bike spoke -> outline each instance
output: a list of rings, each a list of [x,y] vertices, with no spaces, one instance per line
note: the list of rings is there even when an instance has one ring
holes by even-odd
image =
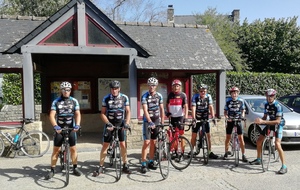
[[[158,147],[158,162],[161,174],[164,179],[166,179],[167,178],[169,174],[170,160],[170,153],[168,145],[169,144],[164,141],[160,141]]]
[[[186,168],[190,165],[192,158],[193,157],[189,155],[189,153],[193,154],[193,151],[192,146],[187,138],[183,136],[179,136],[179,139],[177,140],[173,139],[173,140],[170,144],[171,159],[170,161],[172,165],[175,169],[182,170]]]

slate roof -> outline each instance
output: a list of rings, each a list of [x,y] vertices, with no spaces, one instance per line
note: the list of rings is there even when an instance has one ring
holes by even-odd
[[[142,69],[195,70],[228,70],[233,68],[224,55],[210,32],[205,26],[189,25],[174,25],[158,23],[114,23],[110,20],[97,8],[89,1],[85,0],[73,0],[48,19],[31,17],[3,18],[0,19],[0,52],[13,53],[15,54],[0,54],[0,69],[11,68],[21,68],[22,64],[21,60],[22,56],[14,53],[20,52],[20,47],[36,35],[74,5],[78,1],[85,1],[99,16],[103,17],[110,27],[115,29],[119,35],[129,43],[132,47],[136,48],[139,53],[136,62],[137,69]]]

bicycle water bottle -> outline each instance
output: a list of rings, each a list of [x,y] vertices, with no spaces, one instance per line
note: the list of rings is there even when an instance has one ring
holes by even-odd
[[[16,134],[14,139],[13,140],[14,144],[15,143],[17,142],[19,138],[19,134]]]

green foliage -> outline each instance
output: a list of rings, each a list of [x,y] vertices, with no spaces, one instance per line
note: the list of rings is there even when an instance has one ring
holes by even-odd
[[[262,23],[259,19],[249,25],[246,19],[239,29],[239,33],[238,43],[240,48],[243,53],[243,58],[246,59],[250,70],[253,72],[269,72],[292,73],[296,74],[300,72],[300,29],[297,25],[297,16],[292,18],[275,20],[274,18],[270,19],[265,19]]]
[[[14,15],[29,16],[33,16],[44,17],[50,16],[56,12],[59,9],[70,1],[71,0],[3,0],[3,2],[0,8],[0,12],[3,14]]]
[[[288,94],[296,93],[300,93],[300,74],[293,74],[271,73],[265,73],[243,72],[227,72],[226,80],[226,84],[227,94],[229,94],[228,89],[234,86],[239,88],[241,94],[260,95],[264,95],[264,90],[271,88],[275,89],[278,93],[278,97]],[[196,87],[200,84],[203,83],[208,85],[208,93],[210,93],[215,100],[216,96],[216,88],[215,90],[216,82],[216,74],[204,74],[200,75],[193,75],[194,87],[194,93],[198,92]]]
[[[243,59],[241,58],[240,49],[238,46],[237,42],[238,36],[237,32],[238,32],[239,25],[237,22],[233,22],[229,19],[228,15],[218,14],[215,8],[210,8],[207,10],[202,14],[196,14],[196,22],[197,24],[206,25],[208,26],[221,49],[228,60],[234,68],[235,71],[240,71],[247,70],[247,66]]]
[[[14,74],[3,74],[2,91],[3,89],[3,103],[11,105],[18,105],[22,104],[22,83],[21,74],[17,74],[13,73]],[[34,77],[34,87],[35,103],[37,104],[41,104],[41,85],[40,76],[39,74],[35,74]]]

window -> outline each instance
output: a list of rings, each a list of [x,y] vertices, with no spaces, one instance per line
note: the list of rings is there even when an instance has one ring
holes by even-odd
[[[72,96],[78,100],[80,106],[80,110],[88,110],[92,108],[91,99],[92,101],[91,92],[91,82],[89,81],[70,81],[72,85],[72,87],[71,96]],[[61,95],[60,89],[60,85],[62,81],[54,81],[50,83],[51,91],[51,102]]]

